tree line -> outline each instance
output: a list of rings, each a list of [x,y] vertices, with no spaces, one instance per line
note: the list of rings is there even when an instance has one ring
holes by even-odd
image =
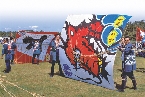
[[[136,40],[136,28],[138,27],[142,29],[143,30],[145,30],[145,20],[139,20],[141,21],[128,22],[126,27],[125,28],[123,32],[123,36],[129,36],[133,42],[134,41]],[[3,31],[0,31],[0,37],[7,37],[11,36],[12,33],[15,38],[17,31],[11,31],[7,32]],[[44,32],[42,30],[39,32]]]
[[[140,29],[145,30],[145,20],[140,20],[142,21],[128,22],[126,28],[124,30],[123,36],[129,36],[134,42],[136,39],[136,31],[137,27],[142,28]]]
[[[15,31],[10,31],[6,32],[4,31],[0,31],[0,37],[10,37],[12,33],[13,35],[13,37],[15,37],[17,32]]]

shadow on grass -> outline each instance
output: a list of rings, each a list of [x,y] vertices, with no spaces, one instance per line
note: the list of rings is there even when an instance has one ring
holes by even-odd
[[[58,76],[65,77],[64,74],[60,75],[59,71],[53,74],[55,75],[53,76],[57,75]],[[51,75],[51,73],[47,73],[50,75]]]
[[[121,85],[116,82],[113,83],[117,86],[114,87],[119,90],[120,88],[121,90]],[[131,88],[127,86],[126,86],[125,88]]]
[[[121,72],[122,72],[122,69],[116,69]]]
[[[136,72],[140,72],[145,73],[145,68],[136,68]]]

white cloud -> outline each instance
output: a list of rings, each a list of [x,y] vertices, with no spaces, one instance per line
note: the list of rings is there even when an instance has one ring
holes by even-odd
[[[37,31],[38,26],[29,26],[29,28],[34,29],[32,30]]]
[[[32,29],[37,29],[39,27],[37,26],[28,26]]]
[[[5,30],[10,30],[12,28],[5,28]]]

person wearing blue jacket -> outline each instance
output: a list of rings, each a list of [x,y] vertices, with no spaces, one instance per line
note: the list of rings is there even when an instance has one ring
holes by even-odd
[[[4,38],[2,42],[3,48],[2,47],[2,52],[1,59],[3,59],[4,51],[4,45],[6,41],[5,38]]]
[[[60,44],[59,46],[60,40],[60,35],[58,34],[56,34],[55,37],[50,44],[51,49],[50,54],[52,61],[51,72],[50,77],[53,77],[54,75],[54,69],[55,63],[58,63],[59,67],[59,71],[61,76],[63,76],[63,75],[60,63],[59,56],[59,50]]]
[[[3,55],[5,55],[6,70],[5,68],[4,72],[6,73],[9,73],[11,70],[10,61],[12,57],[11,56],[10,47],[9,46],[9,42],[7,41],[9,41],[7,37],[6,40],[6,41],[3,46],[4,47],[3,50],[4,48]]]
[[[11,50],[10,48],[12,57],[11,64],[13,64],[15,54],[15,50],[17,46],[16,47],[15,39],[11,37],[10,40]]]
[[[39,65],[39,57],[41,53],[41,44],[37,41],[39,40],[35,40],[35,42],[33,44],[33,53],[32,64],[36,64],[34,62],[35,57],[37,56],[37,65]]]
[[[125,38],[125,49],[120,48],[120,50],[121,50],[123,55],[122,58],[122,63],[123,61],[122,67],[122,71],[121,78],[122,76],[122,81],[121,90],[120,88],[119,92],[124,92],[125,86],[126,88],[127,76],[132,80],[133,86],[132,88],[135,90],[137,89],[136,84],[137,86],[136,82],[133,72],[135,69],[136,71],[136,63],[134,51],[132,47],[132,43],[130,43],[130,39],[127,35]]]

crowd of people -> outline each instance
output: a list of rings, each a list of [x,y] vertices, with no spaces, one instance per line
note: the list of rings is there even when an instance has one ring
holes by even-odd
[[[141,41],[139,41],[136,43],[137,53],[136,51],[136,56],[140,57],[144,57],[145,59],[145,43]]]
[[[17,47],[16,45],[15,38],[11,37],[9,38],[11,39],[5,38],[3,39],[2,43],[3,47],[2,50],[2,54],[1,58],[3,59],[4,54],[5,55],[5,59],[4,57],[5,60],[6,68],[3,72],[8,73],[11,71],[11,65],[14,64],[14,59],[15,51]],[[51,55],[51,64],[52,64],[50,77],[53,77],[54,75],[54,69],[55,63],[58,63],[59,67],[59,71],[61,76],[63,76],[63,75],[60,63],[59,56],[59,48],[58,50],[60,41],[60,35],[58,34],[56,35],[55,36],[55,37],[49,45],[51,46],[50,57]],[[33,50],[32,63],[32,64],[36,64],[39,65],[39,57],[41,53],[42,49],[41,46],[42,48],[41,44],[42,45],[39,41],[40,40],[34,40],[34,41],[31,46],[32,46]],[[35,63],[35,59],[37,60]]]

